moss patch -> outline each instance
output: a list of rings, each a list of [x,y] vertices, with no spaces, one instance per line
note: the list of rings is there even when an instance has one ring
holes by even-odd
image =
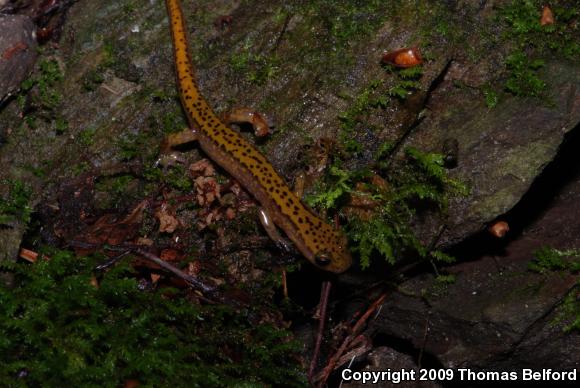
[[[272,324],[253,322],[251,312],[242,313],[228,306],[202,306],[192,303],[182,291],[168,288],[153,290],[141,287],[129,265],[119,265],[100,277],[97,287],[91,270],[102,258],[78,258],[67,252],[51,250],[49,259],[41,259],[34,264],[1,264],[17,275],[17,285],[14,289],[0,288],[0,376],[5,384],[12,386],[42,385],[47,386],[118,386],[135,379],[143,386],[239,386],[245,384],[283,386],[304,386],[305,382],[295,358],[298,347],[288,333]]]

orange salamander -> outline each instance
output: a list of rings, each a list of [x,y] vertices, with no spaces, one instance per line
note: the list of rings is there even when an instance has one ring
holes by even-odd
[[[213,111],[201,94],[194,78],[194,72],[187,42],[184,17],[179,0],[166,0],[173,44],[177,78],[181,101],[191,129],[168,137],[166,146],[171,146],[190,141],[198,141],[203,151],[228,172],[248,190],[262,206],[262,221],[267,230],[271,222],[282,229],[303,255],[313,264],[320,269],[340,274],[349,268],[352,261],[344,234],[324,221],[302,202],[291,190],[264,155],[235,130],[228,127]]]

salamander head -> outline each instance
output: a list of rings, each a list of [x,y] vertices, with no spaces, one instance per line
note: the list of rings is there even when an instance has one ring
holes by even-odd
[[[328,243],[317,251],[313,252],[312,261],[314,265],[323,270],[335,273],[341,273],[347,270],[352,265],[352,258],[348,249],[346,237],[339,231],[333,230],[331,236],[329,236]]]

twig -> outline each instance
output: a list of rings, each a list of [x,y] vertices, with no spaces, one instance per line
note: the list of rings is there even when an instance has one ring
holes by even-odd
[[[353,327],[350,333],[345,339],[336,353],[332,356],[327,365],[322,372],[315,377],[315,381],[318,387],[323,387],[330,375],[335,368],[345,351],[357,336],[366,322],[375,310],[382,304],[386,297],[386,293],[382,293],[359,319]]]
[[[321,288],[320,305],[319,327],[316,339],[314,351],[309,370],[308,375],[309,382],[313,385],[312,380],[319,356],[321,344],[324,332],[324,328],[326,320],[328,300],[332,283],[329,281],[324,281]]]
[[[421,368],[422,357],[426,346],[428,336],[429,324],[430,322],[429,315],[426,319],[424,332],[422,344],[418,357],[418,359],[417,363],[419,368]]]
[[[198,279],[192,276],[187,274],[176,267],[164,261],[151,253],[140,248],[137,248],[132,251],[146,259],[151,261],[158,265],[164,269],[172,273],[185,281],[193,287],[207,294],[213,294],[217,291],[215,288],[207,285],[202,282]]]
[[[285,300],[286,298],[286,301],[289,297],[288,293],[287,274],[285,269],[283,269],[281,273],[282,280],[283,294]]]
[[[292,16],[290,13],[286,15],[282,28],[271,50],[271,52],[272,52],[276,51],[279,46],[281,42],[282,38],[286,31],[290,20]]]
[[[176,267],[164,261],[155,255],[143,249],[139,246],[131,244],[124,244],[117,246],[108,246],[102,247],[101,245],[73,240],[68,242],[68,246],[78,247],[86,249],[104,248],[105,250],[121,252],[120,254],[96,267],[97,270],[101,270],[105,269],[113,264],[117,261],[130,253],[134,253],[142,257],[147,260],[151,261],[182,279],[191,287],[211,296],[213,298],[223,301],[217,294],[215,287],[207,285],[198,279],[182,271]],[[213,302],[206,298],[202,298],[209,302]]]

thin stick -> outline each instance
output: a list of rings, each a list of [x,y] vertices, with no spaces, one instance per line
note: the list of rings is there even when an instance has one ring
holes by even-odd
[[[153,262],[161,267],[166,270],[172,273],[185,281],[193,287],[198,289],[203,292],[209,294],[214,294],[216,290],[212,287],[205,284],[196,278],[192,276],[187,274],[176,267],[164,261],[151,253],[140,248],[137,248],[132,251],[144,258]]]
[[[417,363],[419,368],[421,368],[422,357],[426,346],[428,336],[429,322],[430,324],[429,315],[426,319],[422,345],[419,354]]]
[[[198,279],[192,276],[187,274],[176,267],[164,261],[155,255],[137,246],[130,244],[123,244],[119,246],[107,246],[103,249],[114,251],[121,251],[122,253],[102,264],[96,267],[97,270],[102,270],[107,268],[123,257],[130,253],[135,253],[147,260],[151,261],[182,279],[193,288],[197,289],[202,292],[210,295],[215,298],[216,294],[216,289],[204,283]],[[68,242],[69,246],[80,247],[85,249],[92,248],[99,248],[101,245],[72,240]]]
[[[336,353],[332,356],[327,365],[321,373],[315,377],[315,381],[318,387],[323,387],[330,375],[335,368],[342,355],[356,337],[363,326],[375,310],[382,304],[386,297],[386,293],[382,293],[359,319],[353,327],[351,333],[345,339]]]
[[[282,28],[276,40],[274,45],[271,50],[272,52],[276,51],[279,46],[281,42],[282,38],[286,31],[290,20],[292,16],[291,14],[287,14],[284,21]]]
[[[287,275],[287,274],[285,269],[283,269],[281,274],[282,278],[282,283],[284,300],[289,298],[288,292]]]
[[[320,305],[320,311],[319,324],[317,336],[314,351],[309,370],[308,375],[309,382],[310,382],[312,386],[312,379],[314,375],[314,371],[317,365],[320,351],[321,344],[324,333],[324,328],[326,320],[328,300],[332,283],[329,281],[324,281],[321,288]]]

